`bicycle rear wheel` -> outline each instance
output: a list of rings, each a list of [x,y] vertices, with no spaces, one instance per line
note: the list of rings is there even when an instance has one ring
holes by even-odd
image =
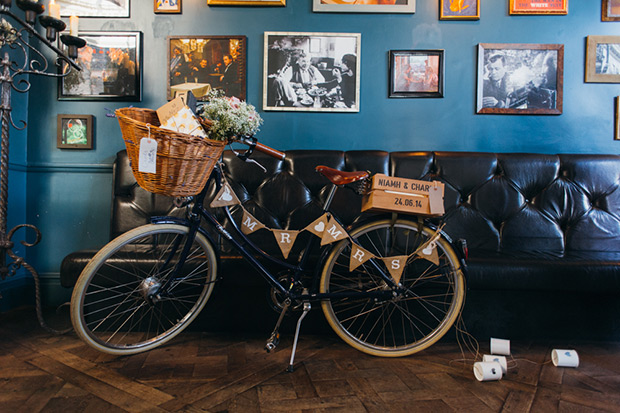
[[[151,224],[136,228],[116,238],[101,249],[83,270],[73,291],[71,302],[71,317],[74,328],[79,337],[92,347],[108,354],[127,355],[149,350],[165,343],[177,335],[192,322],[205,305],[213,289],[217,271],[217,261],[215,252],[210,242],[200,232],[196,235],[185,263],[178,273],[173,273],[181,251],[187,240],[189,228],[181,225],[167,224]],[[168,279],[167,288],[162,287]]]
[[[392,357],[407,356],[429,347],[441,338],[451,327],[459,315],[463,305],[465,293],[465,281],[458,257],[447,240],[440,236],[435,242],[439,265],[413,254],[435,235],[435,231],[425,226],[419,228],[417,223],[402,219],[394,222],[385,219],[368,223],[351,231],[350,236],[359,245],[378,258],[409,255],[400,280],[401,287],[399,291],[388,286],[380,275],[380,271],[373,262],[389,274],[383,263],[377,259],[364,263],[353,272],[349,272],[351,242],[347,238],[335,246],[325,263],[320,284],[320,293],[360,293],[359,297],[352,296],[322,301],[322,309],[333,330],[347,343],[358,350],[375,356]],[[385,298],[363,297],[363,293],[389,291]]]

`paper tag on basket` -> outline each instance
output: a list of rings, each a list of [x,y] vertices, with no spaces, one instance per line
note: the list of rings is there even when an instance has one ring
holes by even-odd
[[[138,167],[139,172],[148,173],[156,173],[157,144],[156,140],[146,137],[145,137],[140,140]]]
[[[431,186],[429,190],[429,199],[430,213],[434,215],[436,214],[441,215],[445,214],[443,199],[443,193],[442,189],[438,186]]]

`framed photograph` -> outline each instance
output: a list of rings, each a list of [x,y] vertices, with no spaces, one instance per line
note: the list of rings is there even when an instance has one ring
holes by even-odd
[[[511,15],[542,15],[549,14],[564,15],[568,14],[568,0],[510,0],[509,11]]]
[[[178,14],[182,12],[182,0],[154,0],[154,13],[161,13]]]
[[[324,12],[367,13],[415,13],[416,0],[313,0],[313,12]]]
[[[265,32],[264,42],[263,110],[296,111],[336,112],[358,112],[360,105],[360,65],[361,33],[309,33],[287,32]]]
[[[218,5],[241,6],[286,6],[286,0],[207,0],[207,5]]]
[[[168,100],[172,99],[179,93],[189,91],[199,100],[205,100],[207,95],[211,90],[220,89],[224,91],[226,96],[234,96],[242,100],[246,100],[246,36],[171,36],[167,38],[168,44]]]
[[[440,0],[440,20],[480,20],[480,0]]]
[[[550,114],[557,115],[562,113],[563,105],[563,72],[564,46],[560,44],[479,44],[478,51],[477,96],[477,113],[484,114]]]
[[[68,75],[64,77],[59,77],[58,83],[59,87],[58,100],[127,101],[141,101],[142,94],[142,32],[80,32],[79,36],[87,41],[87,45],[79,50],[77,62],[83,70],[70,70],[69,65],[64,61],[61,70],[63,74],[69,71]]]
[[[620,21],[620,0],[602,0],[602,21]]]
[[[130,0],[56,0],[56,4],[60,5],[61,15],[63,17],[68,17],[74,15],[80,17],[130,17]]]
[[[619,96],[615,98],[615,119],[614,126],[615,124],[614,133],[614,139],[616,140],[620,140],[620,96]]]
[[[419,98],[423,97],[432,98],[439,98],[443,97],[444,59],[444,50],[389,50],[389,92],[388,96],[391,98]]]
[[[93,138],[92,134],[93,128],[93,115],[62,114],[57,114],[57,147],[65,149],[93,149]]]
[[[587,39],[585,81],[595,83],[620,83],[620,36],[588,36]]]

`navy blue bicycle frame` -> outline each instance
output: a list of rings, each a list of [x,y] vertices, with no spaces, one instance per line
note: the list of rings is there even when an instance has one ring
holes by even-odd
[[[202,192],[195,196],[194,205],[188,219],[182,219],[170,217],[156,217],[152,219],[152,223],[175,223],[187,226],[190,230],[187,241],[177,263],[177,269],[182,267],[195,237],[196,232],[200,231],[210,238],[200,227],[201,217],[221,235],[229,241],[234,247],[266,280],[270,285],[286,296],[299,300],[314,300],[350,297],[366,297],[387,298],[392,296],[391,292],[387,291],[357,292],[319,293],[314,291],[308,294],[296,294],[284,287],[262,263],[255,257],[254,253],[284,269],[294,271],[294,277],[298,277],[303,273],[310,273],[306,267],[308,257],[318,241],[317,237],[310,237],[297,265],[291,264],[274,257],[265,252],[248,238],[241,230],[233,218],[228,206],[224,207],[226,215],[234,230],[234,234],[242,240],[240,241],[221,225],[217,220],[203,205],[210,182],[215,181],[217,194],[221,188],[221,170],[216,166]],[[392,278],[377,264],[375,259],[371,259],[367,262],[377,270],[388,286],[397,287]],[[333,195],[337,189],[335,184],[323,207],[324,212],[329,213],[329,208]],[[314,268],[313,275],[313,282],[318,280],[318,268]],[[162,288],[165,292],[166,286],[174,276],[166,280]],[[336,216],[331,216],[342,226]],[[330,250],[326,249],[324,253]]]

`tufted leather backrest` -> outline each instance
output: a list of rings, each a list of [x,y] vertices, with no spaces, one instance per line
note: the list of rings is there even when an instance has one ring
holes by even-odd
[[[443,219],[446,232],[454,239],[466,239],[471,250],[512,251],[547,251],[556,255],[569,251],[620,251],[620,155],[562,155],[447,152],[410,152],[301,150],[288,152],[285,160],[276,160],[260,153],[253,155],[266,169],[266,173],[254,164],[241,162],[230,150],[224,153],[224,172],[246,209],[267,226],[282,229],[302,229],[321,214],[321,205],[329,187],[327,180],[313,170],[319,164],[343,170],[366,170],[402,177],[427,180],[440,180],[446,184],[445,202],[446,214]],[[170,198],[151,194],[138,187],[133,177],[126,154],[124,150],[118,154],[114,171],[114,194],[111,233],[112,237],[147,222],[152,215],[183,214],[172,206]],[[361,198],[350,191],[338,191],[332,210],[347,226],[359,216]]]

